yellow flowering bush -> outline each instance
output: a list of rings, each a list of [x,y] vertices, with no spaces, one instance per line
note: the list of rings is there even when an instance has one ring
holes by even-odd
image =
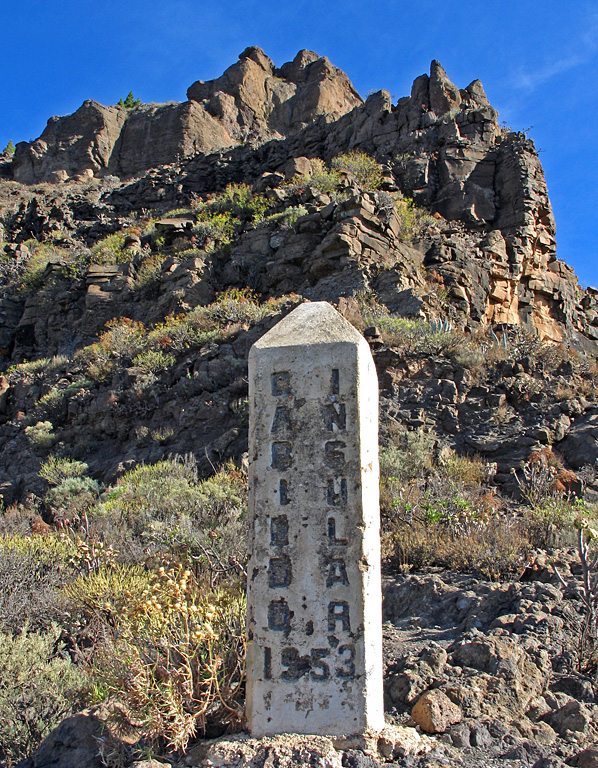
[[[79,579],[68,593],[102,618],[104,638],[93,659],[92,677],[121,707],[116,707],[122,726],[138,728],[146,739],[156,745],[184,750],[191,738],[212,723],[235,726],[241,722],[245,645],[245,599],[241,585],[210,587],[207,575],[196,576],[182,565],[163,566],[143,574],[133,569],[118,574],[116,570]]]

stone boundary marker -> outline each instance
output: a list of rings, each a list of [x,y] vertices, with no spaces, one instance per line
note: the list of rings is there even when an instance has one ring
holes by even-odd
[[[382,673],[382,639],[378,477],[378,382],[370,350],[362,336],[327,302],[301,304],[252,346],[249,357],[250,556],[248,586],[247,722],[253,737],[288,732],[327,735],[357,735],[384,728]]]

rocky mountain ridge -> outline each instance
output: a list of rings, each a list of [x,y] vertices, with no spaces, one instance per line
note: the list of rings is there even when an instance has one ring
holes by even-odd
[[[324,59],[304,50],[278,71],[260,49],[250,48],[218,80],[191,85],[189,98],[200,99],[223,130],[225,119],[216,105],[228,104],[226,133],[251,140],[239,146],[160,165],[131,180],[101,179],[29,187],[10,181],[2,183],[7,280],[0,301],[0,345],[5,366],[25,360],[72,353],[97,339],[110,319],[124,316],[152,327],[171,315],[207,305],[222,291],[250,288],[266,299],[294,291],[307,299],[354,303],[354,297],[371,295],[395,316],[414,321],[442,322],[470,336],[495,329],[497,341],[508,328],[530,329],[540,341],[570,346],[592,356],[598,349],[598,293],[579,288],[573,271],[556,257],[555,228],[541,165],[530,139],[502,130],[478,80],[459,91],[438,63],[414,82],[411,95],[393,105],[384,90],[361,102],[345,75]],[[480,450],[496,461],[508,484],[511,460],[522,461],[538,438],[524,436],[547,429],[547,442],[565,446],[570,425],[560,424],[568,416],[557,407],[554,417],[535,411],[495,433],[478,436],[482,423],[477,416],[469,426],[459,421],[472,387],[459,364],[449,374],[430,361],[421,372],[425,380],[456,382],[456,394],[427,409],[425,420],[447,434],[459,450]],[[213,197],[228,184],[250,184],[271,215],[257,225],[245,223],[224,247],[195,232],[193,212],[157,224],[153,235],[142,235],[144,216]],[[80,176],[86,160],[105,139],[102,127],[77,114],[53,121],[55,141],[40,156],[54,174],[61,155]],[[380,190],[367,192],[346,174],[337,194],[309,185],[314,169],[345,152],[366,152],[381,164]],[[26,292],[11,289],[11,270],[25,269],[32,258],[27,242],[55,242],[37,290]],[[242,337],[229,352],[225,344],[191,365],[194,375],[212,358],[241,357],[231,368],[241,377],[248,340]],[[29,395],[5,384],[2,410],[8,426],[18,412],[27,412]],[[379,350],[381,380],[393,383],[403,378],[390,351]],[[116,259],[93,256],[107,235],[128,243]],[[511,398],[503,373],[490,384],[484,397]],[[140,276],[151,261],[155,280],[148,296],[138,290]],[[6,456],[7,500],[22,485]],[[17,178],[25,155],[43,146],[20,145],[11,164]],[[416,232],[407,233],[401,216],[408,210],[424,217]],[[150,121],[158,135],[165,127],[141,109],[126,120]],[[211,374],[207,392],[232,383],[218,373]],[[175,398],[168,409],[151,407],[155,419],[179,411]],[[401,403],[391,407],[409,421],[419,418]],[[281,226],[278,218],[298,210],[293,226]],[[217,434],[195,446],[202,456]],[[71,413],[72,429],[80,430],[83,417]],[[581,466],[570,448],[565,453],[574,466]],[[133,455],[141,448],[134,439],[126,453]],[[584,463],[593,451],[585,436]],[[119,461],[102,470],[111,478]],[[519,408],[523,398],[514,389],[513,401]],[[400,212],[393,200],[407,200]],[[515,434],[525,445],[513,447]],[[111,388],[123,389],[124,379]]]
[[[554,223],[543,174],[533,143],[522,135],[502,130],[478,80],[459,91],[436,61],[429,74],[415,79],[411,94],[393,106],[386,90],[373,95],[363,104],[345,75],[317,55],[304,51],[278,71],[260,49],[251,48],[218,80],[192,84],[186,104],[136,109],[126,120],[121,107],[101,107],[115,118],[111,124],[87,117],[100,108],[87,103],[71,117],[54,119],[37,142],[19,144],[11,167],[16,180],[83,178],[116,172],[124,176],[143,174],[100,196],[102,205],[89,205],[83,216],[90,220],[126,215],[133,210],[173,208],[232,182],[249,181],[276,188],[276,176],[304,156],[329,159],[343,152],[359,150],[370,154],[386,167],[386,184],[452,225],[444,228],[444,236],[419,244],[426,269],[436,271],[448,289],[451,302],[471,325],[531,323],[543,339],[570,341],[590,351],[598,338],[596,292],[581,290],[572,270],[557,258]],[[22,204],[9,226],[16,237],[44,236],[44,228],[56,228],[56,216],[49,211],[38,212],[39,199]],[[201,108],[212,128],[205,142],[186,129],[178,117]],[[76,200],[70,200],[58,216],[66,232],[82,228]],[[89,241],[97,236],[97,226],[81,233]],[[110,159],[118,142],[118,166]],[[221,141],[222,131],[235,139]],[[130,136],[117,134],[124,125]],[[241,139],[244,145],[230,146]]]
[[[239,62],[229,67],[219,79],[206,82],[198,80],[187,90],[188,102],[161,105],[149,104],[130,111],[122,106],[107,106],[88,100],[73,114],[65,118],[53,117],[40,137],[35,142],[18,144],[12,165],[13,177],[21,183],[58,182],[73,178],[83,179],[99,175],[113,174],[125,178],[137,175],[155,166],[169,163],[201,153],[205,155],[245,142],[261,143],[272,137],[282,137],[301,128],[321,115],[332,121],[363,102],[346,76],[326,59],[310,51],[300,51],[294,60],[277,69],[260,48],[250,47],[240,55]]]
[[[73,116],[52,119],[43,135],[1,162],[0,199],[3,249],[0,268],[0,525],[14,537],[70,532],[128,556],[158,552],[166,540],[182,554],[202,536],[176,506],[184,496],[196,516],[209,495],[200,484],[228,462],[239,485],[247,447],[247,355],[252,344],[300,301],[328,300],[368,338],[378,371],[383,464],[382,502],[385,555],[385,690],[387,715],[396,727],[381,737],[375,756],[329,742],[228,740],[197,744],[177,765],[282,764],[311,760],[314,764],[371,768],[383,760],[403,766],[591,766],[598,733],[594,657],[579,659],[585,612],[577,591],[559,586],[551,560],[571,586],[582,573],[573,551],[556,547],[571,534],[568,517],[598,498],[598,291],[579,287],[572,269],[557,258],[555,227],[542,168],[531,140],[501,127],[479,81],[459,90],[436,61],[396,105],[385,90],[361,100],[345,75],[323,58],[305,51],[279,69],[257,48],[250,48],[219,79],[192,84],[185,104],[146,105],[133,111],[86,102]],[[97,712],[68,718],[24,765],[100,765],[97,737],[108,740]],[[242,550],[241,528],[228,528],[226,493],[218,502],[213,542],[228,538]],[[534,519],[525,493],[543,492],[542,549],[533,543]],[[156,501],[171,472],[179,479],[171,499]],[[123,765],[133,761],[130,746],[114,743]],[[428,551],[417,537],[436,533],[440,536]],[[84,472],[62,482],[55,467]],[[441,545],[447,538],[461,555],[447,558]],[[467,574],[447,572],[454,562]],[[413,535],[411,560],[404,553]]]

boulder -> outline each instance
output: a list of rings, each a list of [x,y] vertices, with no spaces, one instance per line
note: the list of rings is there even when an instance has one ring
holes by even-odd
[[[598,768],[598,747],[594,745],[583,750],[572,757],[568,762],[569,765],[578,768]]]
[[[91,171],[91,175],[108,172],[114,149],[127,118],[127,110],[118,106],[105,106],[95,101],[87,100],[75,113],[65,117],[51,117],[46,128],[38,139],[31,143],[23,142],[17,144],[12,166],[15,180],[27,184],[49,181],[62,180]]]
[[[544,720],[558,733],[563,736],[573,733],[586,733],[591,722],[591,712],[584,704],[573,699],[571,699],[562,706],[544,716]]]
[[[110,733],[106,726],[106,713],[100,706],[91,710],[87,710],[62,721],[59,726],[47,736],[33,755],[19,764],[18,768],[53,768],[58,765],[62,768],[102,768],[107,765],[125,764],[128,746]]]
[[[575,470],[588,465],[593,466],[598,458],[598,413],[591,412],[575,420],[566,437],[558,445],[558,451]]]
[[[411,714],[413,720],[427,733],[443,733],[452,725],[459,722],[463,716],[459,707],[452,702],[444,692],[438,689],[431,689],[422,694],[412,709]]]

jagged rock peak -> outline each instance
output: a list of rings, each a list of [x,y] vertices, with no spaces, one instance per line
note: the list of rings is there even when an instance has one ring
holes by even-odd
[[[322,114],[329,120],[335,120],[358,105],[363,101],[344,72],[332,65],[328,59],[308,50],[301,50],[293,60],[276,69],[270,58],[258,47],[249,47],[239,56],[239,60],[225,71],[221,77],[210,81],[195,81],[186,92],[189,100],[199,102],[212,115],[222,122],[229,133],[238,140],[257,139],[274,134],[284,136],[305,126]]]
[[[438,115],[444,114],[452,109],[459,108],[461,103],[461,97],[459,89],[451,82],[443,68],[438,61],[434,60],[431,63],[429,84],[430,106],[432,110]]]
[[[45,130],[35,142],[19,142],[12,165],[13,177],[22,183],[57,182],[73,178],[111,174],[123,177],[135,176],[149,169],[198,154],[208,154],[243,142],[262,143],[273,138],[283,138],[302,129],[318,118],[333,122],[363,102],[346,74],[312,51],[303,50],[278,70],[261,48],[253,46],[245,49],[237,61],[218,78],[210,81],[197,80],[187,91],[188,101],[181,104],[144,105],[131,112],[122,107],[102,105],[88,100],[73,115],[51,118]]]
[[[461,90],[457,88],[447,75],[445,70],[437,60],[433,60],[431,63],[429,76],[424,74],[415,79],[412,88],[410,100],[411,106],[427,112],[431,112],[440,117],[464,108],[489,110],[489,117],[495,120],[498,114],[490,105],[481,82],[478,78]],[[399,104],[407,103],[409,98],[399,100]]]
[[[274,70],[274,65],[272,61],[265,53],[262,49],[257,46],[249,46],[238,56],[241,61],[245,59],[250,59],[262,67],[266,71],[270,73]]]

